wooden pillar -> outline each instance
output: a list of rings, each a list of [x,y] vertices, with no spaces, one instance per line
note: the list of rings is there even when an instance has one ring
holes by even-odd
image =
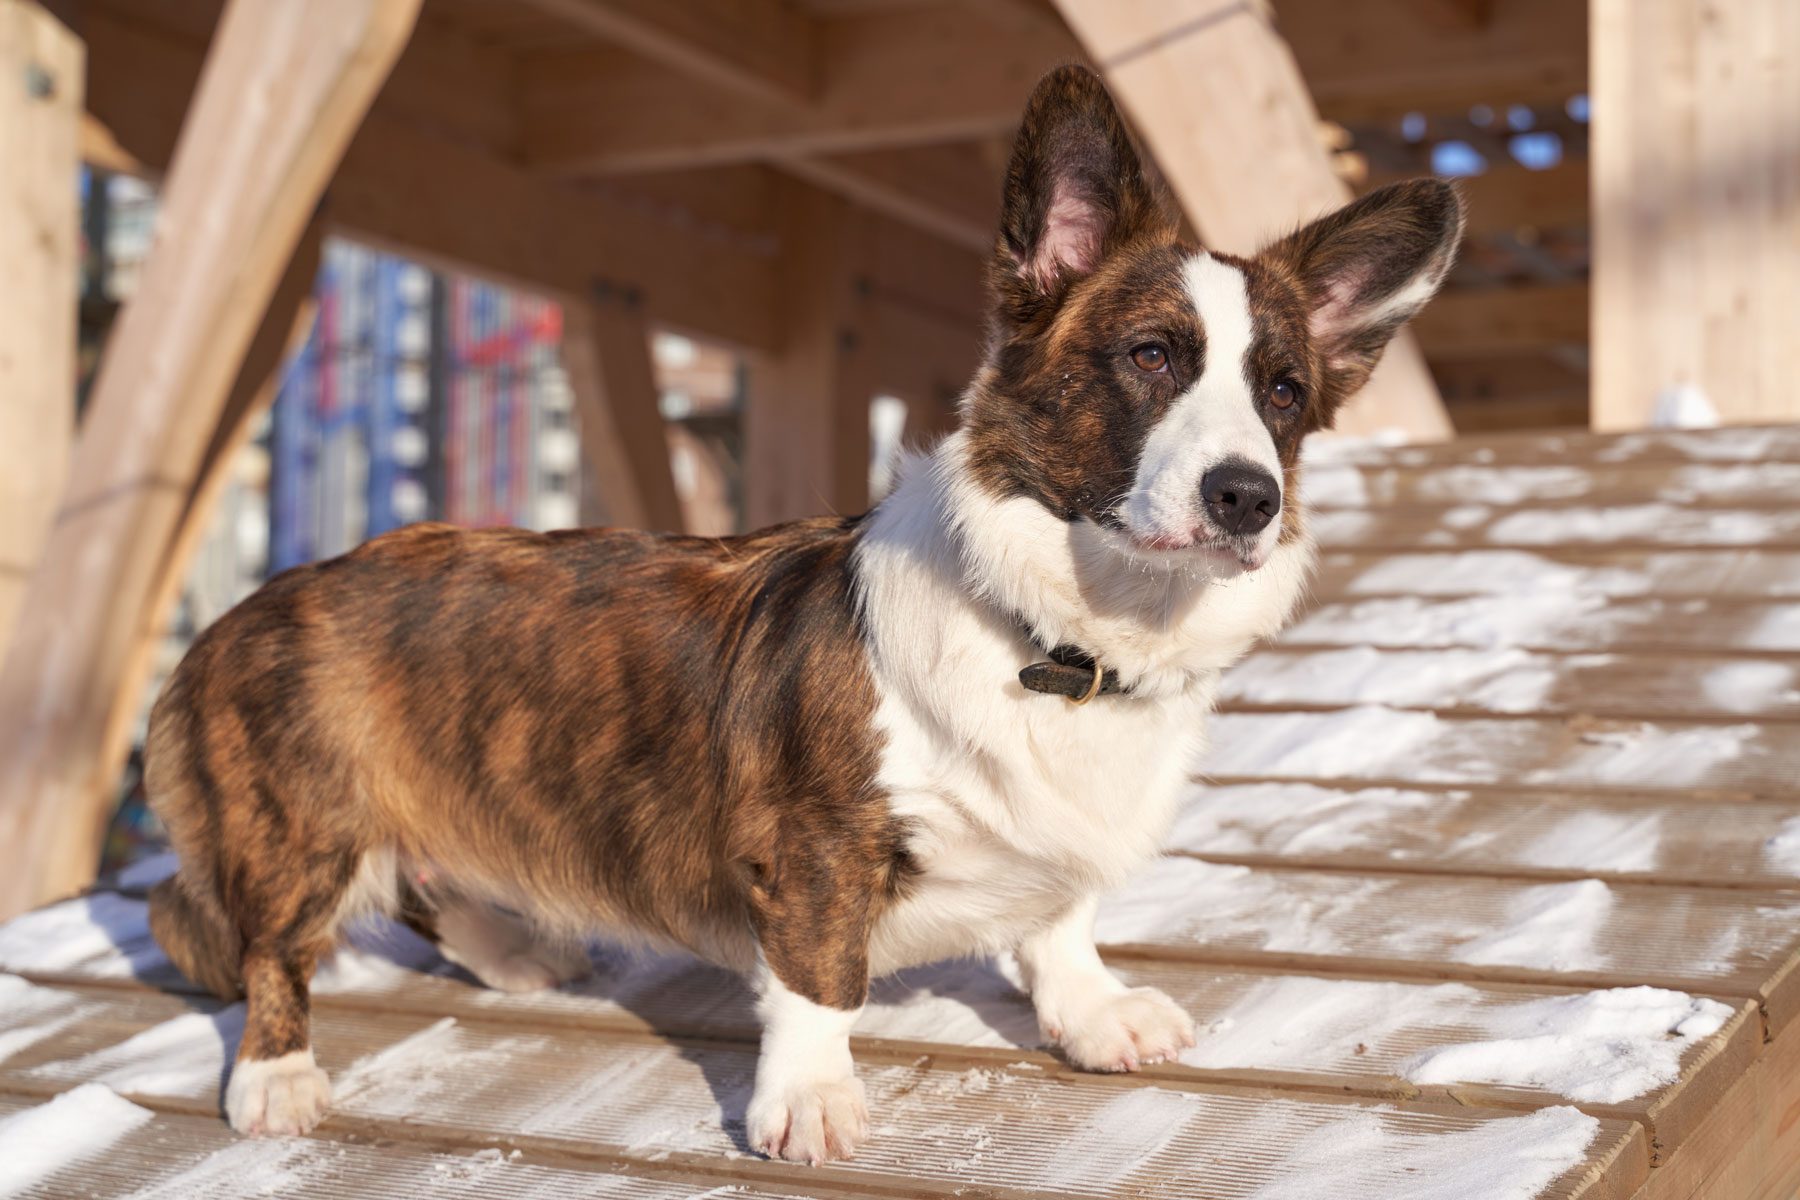
[[[1290,50],[1274,26],[1265,0],[1054,0],[1151,151],[1206,245],[1228,252],[1249,254],[1267,241],[1349,201],[1351,191],[1333,174],[1318,132],[1319,116]],[[1391,344],[1365,390],[1339,414],[1337,429],[1353,434],[1398,429],[1417,440],[1442,440],[1454,432],[1416,341],[1405,332]]]
[[[679,533],[685,527],[670,464],[670,450],[650,348],[650,336],[641,305],[632,293],[609,287],[597,290],[592,302],[567,302],[563,309],[563,362],[573,394],[584,464],[598,490],[607,524]]]
[[[8,649],[30,574],[37,561],[63,485],[75,415],[79,251],[79,142],[84,90],[84,47],[78,38],[33,0],[0,0],[0,275],[0,502],[0,659]]]
[[[798,182],[787,183],[782,205],[780,293],[785,302],[782,350],[751,359],[748,408],[744,416],[744,482],[746,521],[749,528],[829,512],[847,514],[863,512],[868,503],[870,402],[876,389],[871,332],[869,268],[873,230],[866,215],[843,200]]]
[[[1591,417],[1595,429],[1620,430],[1663,424],[1800,421],[1800,336],[1800,64],[1800,5],[1791,0],[1657,0],[1593,0],[1590,6],[1593,254],[1592,280],[1593,382]]]
[[[270,301],[265,317],[253,338],[190,488],[181,516],[158,567],[136,636],[119,671],[112,707],[96,762],[96,778],[116,779],[129,754],[136,723],[148,698],[144,692],[153,672],[156,653],[168,631],[172,615],[239,456],[248,443],[257,418],[273,405],[285,366],[306,342],[318,310],[314,288],[321,260],[325,221],[316,214],[304,233]]]
[[[138,291],[121,316],[94,387],[56,525],[30,585],[20,626],[0,680],[0,840],[8,869],[0,874],[0,917],[77,888],[91,878],[114,784],[113,763],[102,761],[121,681],[206,453],[272,295],[341,155],[410,34],[420,0],[231,0],[221,18],[167,178],[156,245],[146,263]]]

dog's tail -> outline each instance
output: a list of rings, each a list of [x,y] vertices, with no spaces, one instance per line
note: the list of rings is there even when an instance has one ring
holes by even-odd
[[[153,886],[149,899],[149,924],[152,935],[177,968],[191,980],[224,999],[233,1000],[243,997],[240,941],[216,906],[192,897],[178,873]]]

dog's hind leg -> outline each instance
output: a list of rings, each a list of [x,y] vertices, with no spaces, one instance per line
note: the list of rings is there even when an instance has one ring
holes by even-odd
[[[331,1099],[327,1075],[315,1064],[309,1034],[309,982],[317,953],[303,948],[262,945],[247,951],[242,964],[248,1002],[244,1036],[226,1091],[225,1108],[231,1126],[239,1132],[254,1134],[300,1134],[310,1131],[323,1117]]]
[[[401,880],[397,915],[415,932],[435,943],[445,958],[467,970],[488,987],[509,992],[526,992],[545,989],[587,975],[592,965],[578,946],[562,944],[542,936],[526,920],[475,899],[454,894],[425,896],[408,881]]]

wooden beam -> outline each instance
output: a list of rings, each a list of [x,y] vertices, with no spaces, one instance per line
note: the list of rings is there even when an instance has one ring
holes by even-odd
[[[1585,5],[1564,0],[1504,0],[1487,6],[1486,20],[1425,19],[1422,8],[1479,13],[1480,0],[1360,0],[1354,5],[1332,0],[1274,0],[1275,14],[1323,113],[1338,121],[1353,122],[1394,120],[1408,112],[1461,112],[1480,102],[1499,108],[1512,103],[1559,105],[1587,87],[1587,39]]]
[[[612,0],[525,0],[529,4],[580,29],[625,48],[696,83],[714,86],[755,99],[787,104],[811,101],[817,87],[817,23],[801,8],[782,0]]]
[[[1589,328],[1589,288],[1585,282],[1447,291],[1435,298],[1413,322],[1420,341],[1433,360],[1545,350],[1553,347],[1586,345]]]
[[[317,213],[305,228],[270,300],[261,323],[251,341],[204,452],[169,543],[157,567],[134,643],[123,659],[98,761],[116,768],[126,760],[159,649],[168,632],[172,614],[214,518],[220,500],[259,417],[270,409],[279,390],[283,368],[304,345],[317,315],[314,288],[322,255],[325,221]]]
[[[23,622],[0,677],[0,758],[10,765],[0,782],[0,839],[14,862],[0,883],[0,916],[65,893],[92,879],[118,764],[101,760],[120,677],[211,438],[259,323],[326,184],[411,31],[419,0],[231,0],[223,15],[164,189],[158,237],[136,294],[121,316],[95,384],[57,525],[30,586]]]
[[[1767,423],[1800,420],[1800,396],[1792,384],[1800,366],[1793,316],[1800,310],[1800,68],[1792,52],[1800,42],[1800,7],[1787,0],[1744,0],[1730,6],[1679,0],[1644,7],[1621,0],[1593,0],[1593,174],[1594,426],[1606,430],[1633,429],[1709,406],[1726,423]]]
[[[33,0],[0,0],[0,164],[0,262],[5,264],[6,282],[0,293],[0,514],[0,658],[4,657],[24,599],[27,578],[38,560],[64,480],[75,417],[78,284],[81,250],[78,180],[84,58],[81,40]]]
[[[1270,239],[1350,200],[1349,189],[1333,173],[1328,152],[1319,137],[1319,117],[1290,51],[1257,5],[1230,0],[1058,0],[1059,8],[1104,73],[1115,96],[1143,136],[1187,214],[1209,247],[1250,254]],[[1346,433],[1398,429],[1419,440],[1438,440],[1453,432],[1415,341],[1404,333],[1392,343],[1369,383],[1338,417],[1336,428]]]
[[[1466,201],[1468,232],[1472,237],[1513,232],[1523,229],[1555,229],[1583,227],[1590,221],[1588,164],[1584,161],[1566,161],[1546,170],[1531,170],[1515,165],[1496,164],[1484,173],[1455,181]],[[1370,178],[1362,192],[1399,179],[1414,177],[1415,173],[1381,173]]]
[[[1001,175],[987,166],[979,149],[973,143],[941,146],[911,147],[828,157],[789,156],[780,160],[782,168],[798,178],[965,249],[984,255],[992,249],[997,225]]]
[[[597,487],[608,524],[673,532],[684,531],[683,515],[670,468],[670,451],[650,349],[650,333],[635,297],[609,289],[589,302],[563,304],[562,360],[575,398],[577,425],[585,462]]]
[[[741,95],[694,87],[692,80],[615,51],[574,50],[527,56],[521,68],[525,158],[531,165],[560,174],[599,174],[692,167],[975,139],[1012,130],[1035,81],[1047,69],[1080,53],[1066,33],[1049,24],[1002,37],[959,3],[891,10],[824,20],[819,29],[820,80],[816,102],[806,107],[754,102]]]
[[[783,350],[751,359],[750,396],[744,416],[744,482],[746,521],[749,528],[826,512],[862,512],[868,501],[870,403],[877,389],[871,341],[869,268],[873,255],[873,230],[868,215],[841,199],[795,181],[784,204],[782,294],[787,299]]]
[[[718,195],[650,196],[555,184],[512,165],[465,132],[424,128],[410,107],[394,108],[385,90],[352,143],[332,185],[334,231],[433,263],[574,301],[587,297],[597,279],[638,290],[651,321],[735,345],[768,349],[776,342],[772,238],[746,233],[698,208],[722,202]],[[185,36],[98,9],[86,21],[90,60],[95,64],[89,108],[119,146],[154,172],[166,167],[205,49]],[[415,69],[415,88],[430,91]]]

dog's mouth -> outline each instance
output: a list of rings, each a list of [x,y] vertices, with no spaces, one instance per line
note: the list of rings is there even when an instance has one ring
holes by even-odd
[[[1198,531],[1194,534],[1146,533],[1127,529],[1111,532],[1115,549],[1134,561],[1157,563],[1171,568],[1200,567],[1215,573],[1239,574],[1256,571],[1267,563],[1270,553],[1258,537],[1228,536],[1209,531]]]

